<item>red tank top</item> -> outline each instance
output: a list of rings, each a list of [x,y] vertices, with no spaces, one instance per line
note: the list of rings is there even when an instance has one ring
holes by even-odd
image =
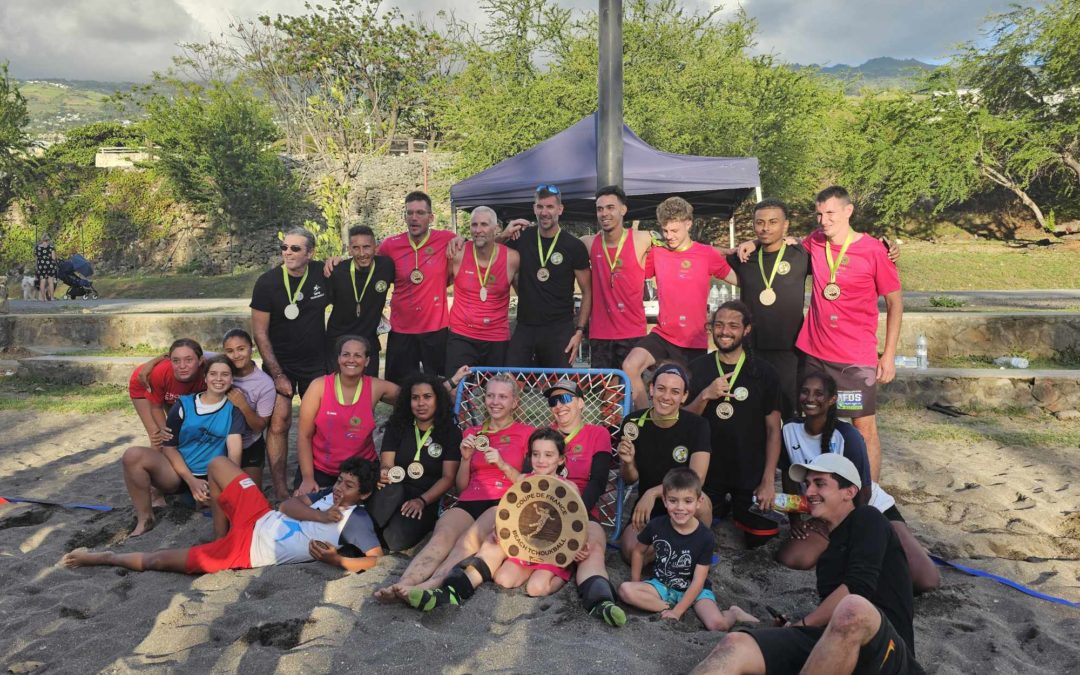
[[[363,389],[355,404],[337,402],[334,383],[338,375],[328,375],[323,378],[323,396],[315,421],[315,433],[312,440],[313,461],[315,469],[326,474],[337,476],[342,461],[357,455],[367,460],[376,460],[377,456],[373,439],[375,423],[372,401],[372,383],[369,375],[362,378]]]
[[[453,333],[476,340],[495,342],[510,340],[509,317],[510,284],[507,268],[508,253],[504,246],[496,244],[496,254],[486,280],[487,296],[486,301],[481,301],[480,288],[480,277],[484,275],[486,269],[483,265],[487,260],[481,261],[479,277],[472,242],[467,242],[459,270],[454,279],[454,299],[450,314],[449,327]]]
[[[593,302],[589,332],[591,338],[608,340],[631,339],[647,335],[647,325],[643,302],[645,279],[645,272],[637,257],[632,230],[626,230],[627,238],[622,250],[616,259],[617,246],[608,248],[607,255],[615,260],[615,269],[613,274],[603,249],[603,234],[597,234],[593,240],[590,255],[592,263],[592,292]]]

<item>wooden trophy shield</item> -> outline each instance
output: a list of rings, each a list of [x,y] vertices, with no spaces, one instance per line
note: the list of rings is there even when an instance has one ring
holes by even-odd
[[[495,528],[501,548],[508,556],[531,562],[568,566],[586,543],[588,515],[578,491],[571,483],[553,476],[529,476],[520,480],[505,493],[497,507]]]

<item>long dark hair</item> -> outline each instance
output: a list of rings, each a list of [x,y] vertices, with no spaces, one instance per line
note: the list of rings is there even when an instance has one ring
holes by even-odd
[[[427,384],[431,386],[435,397],[435,412],[433,420],[434,429],[444,430],[455,425],[453,417],[453,409],[449,395],[440,379],[430,374],[422,373],[415,373],[405,378],[403,382],[392,413],[384,427],[385,431],[394,430],[404,436],[414,423],[414,418],[411,408],[411,398],[413,389],[416,385]]]
[[[830,452],[831,444],[831,440],[837,424],[837,402],[834,401],[827,411],[825,425],[821,437],[821,450],[822,454]],[[819,380],[823,385],[829,398],[834,398],[837,394],[837,385],[834,379],[828,374],[822,371],[813,371],[805,374],[800,383],[800,390],[808,380],[815,379]]]

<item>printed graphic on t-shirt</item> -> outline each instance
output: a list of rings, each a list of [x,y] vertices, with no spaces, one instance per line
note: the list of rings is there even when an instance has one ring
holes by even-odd
[[[657,579],[664,579],[671,588],[678,591],[685,591],[689,586],[689,581],[693,576],[693,562],[690,551],[686,549],[674,550],[672,546],[667,540],[659,539],[653,541],[655,555],[655,569],[654,573]]]

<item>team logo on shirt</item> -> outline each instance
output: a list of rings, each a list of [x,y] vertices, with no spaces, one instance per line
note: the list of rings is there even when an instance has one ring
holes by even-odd
[[[434,247],[430,245],[426,247],[425,252],[428,256],[430,256],[434,255],[435,251]]]
[[[745,401],[748,396],[748,391],[746,387],[742,387],[740,386],[735,389],[732,394],[735,399],[739,401]]]
[[[554,265],[560,265],[563,261],[563,255],[559,252],[554,252],[550,258],[550,262]]]
[[[688,259],[685,259],[681,261],[681,265],[682,269],[686,270],[690,269],[692,265],[692,261]]]
[[[379,280],[376,284],[375,288],[376,292],[381,293],[385,292],[387,289],[387,283],[383,280]]]
[[[443,450],[442,446],[437,443],[433,442],[428,445],[428,455],[432,458],[437,458],[441,457]]]
[[[501,438],[499,439],[501,443],[506,444],[510,443],[512,439],[509,435],[504,435],[499,437]]]
[[[780,275],[787,275],[791,270],[791,264],[787,261],[781,261],[777,268],[777,273]]]
[[[675,461],[679,463],[684,463],[687,461],[689,453],[687,446],[678,445],[673,449],[672,456]]]
[[[358,416],[354,416],[350,418],[349,423],[352,426],[358,426],[362,424],[362,418]]]
[[[615,267],[618,268],[622,267],[624,263],[623,262],[622,258],[617,258],[615,261]]]
[[[841,259],[840,264],[843,265],[848,265],[850,261],[848,255],[845,254]]]
[[[581,444],[575,444],[571,450],[572,453],[579,454],[583,452],[583,448]]]

